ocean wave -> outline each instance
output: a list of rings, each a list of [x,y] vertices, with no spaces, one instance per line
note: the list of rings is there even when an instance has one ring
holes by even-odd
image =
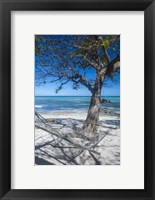
[[[42,108],[44,106],[40,105],[35,105],[35,108]]]

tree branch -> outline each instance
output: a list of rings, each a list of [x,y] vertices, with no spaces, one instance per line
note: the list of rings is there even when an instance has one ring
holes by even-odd
[[[57,93],[62,89],[64,85],[68,83],[70,80],[69,78],[67,81],[66,79],[66,81],[61,83],[59,87],[56,89],[56,93]]]
[[[120,56],[118,56],[113,60],[111,61],[107,67],[106,74],[106,76],[110,76],[113,75],[114,72],[119,68],[120,68]]]
[[[76,56],[81,58],[85,61],[92,67],[95,69],[97,69],[97,64],[91,60],[86,57],[86,55],[76,55]]]
[[[91,93],[93,92],[93,89],[89,81],[85,79],[85,77],[79,74],[78,73],[77,78],[73,77],[75,78],[71,78],[74,83],[79,84],[80,83],[84,85],[84,86],[88,88]],[[79,78],[79,80],[75,80],[78,78]]]
[[[102,49],[103,51],[108,64],[110,63],[110,58],[107,51],[105,47],[103,38],[100,36],[98,36],[99,39],[102,44],[101,43]]]
[[[117,56],[116,58],[111,61],[108,65],[100,70],[99,75],[101,76],[106,75],[107,76],[111,76],[119,67],[120,69],[120,56]]]

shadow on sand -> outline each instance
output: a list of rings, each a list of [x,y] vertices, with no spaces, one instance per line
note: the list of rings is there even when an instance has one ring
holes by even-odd
[[[38,165],[54,165],[54,164],[47,161],[43,159],[36,156],[35,157],[35,163]]]

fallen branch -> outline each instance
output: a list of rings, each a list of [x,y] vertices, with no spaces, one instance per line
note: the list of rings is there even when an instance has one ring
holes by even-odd
[[[90,155],[93,159],[95,161],[96,165],[100,165],[101,163],[98,159],[94,154],[98,155],[99,157],[100,153],[94,149],[99,147],[97,147],[97,146],[100,141],[109,133],[107,131],[104,135],[100,134],[97,134],[94,138],[94,140],[91,140],[87,137],[86,137],[84,132],[81,132],[73,130],[73,131],[67,134],[63,134],[59,131],[63,129],[58,129],[52,126],[53,124],[49,123],[46,119],[39,114],[39,113],[35,112],[37,118],[39,118],[40,122],[36,123],[35,127],[49,133],[51,135],[52,139],[53,140],[48,141],[43,144],[42,144],[35,146],[36,154],[39,150],[48,156],[54,159],[64,165],[70,164],[74,164],[76,165],[83,164],[76,160],[76,158],[80,156],[84,151],[88,151]],[[50,146],[48,147],[49,151],[47,152],[45,151],[47,150],[42,148],[46,146]],[[75,141],[74,136],[73,138],[71,137],[76,135],[77,139],[78,138],[79,142]],[[97,124],[98,126],[102,126],[103,125]],[[103,127],[110,128],[105,126]],[[114,127],[110,127],[112,128],[115,129]]]
[[[96,165],[101,165],[101,162],[90,152],[89,152],[92,157],[94,160]]]
[[[49,157],[50,157],[61,163],[61,164],[66,165],[66,164],[55,157],[49,154],[45,151],[40,148],[39,150],[41,151]]]
[[[81,149],[90,151],[98,155],[100,155],[100,153],[96,151],[92,150],[77,143],[67,136],[66,135],[64,136],[50,131],[40,126],[36,125],[36,127],[45,131],[56,136],[61,138],[62,139],[67,141],[73,144],[77,147]]]
[[[117,127],[107,126],[99,124],[91,123],[87,123],[90,124],[102,127],[107,128],[113,129],[117,129]]]

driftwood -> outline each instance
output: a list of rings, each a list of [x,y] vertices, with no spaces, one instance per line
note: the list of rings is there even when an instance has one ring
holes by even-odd
[[[71,136],[68,134],[61,133],[61,129],[54,128],[50,122],[46,119],[42,117],[39,113],[35,112],[36,121],[35,126],[36,129],[39,129],[48,133],[51,135],[51,140],[47,141],[42,144],[38,145],[35,146],[36,156],[35,154],[36,159],[38,157],[37,161],[44,158],[40,157],[42,158],[39,157],[39,153],[37,152],[43,152],[42,156],[46,154],[46,157],[50,159],[44,161],[47,163],[51,161],[51,164],[72,165],[79,165],[84,164],[80,162],[82,161],[78,161],[78,158],[82,153],[87,152],[90,156],[95,165],[100,165],[101,163],[99,159],[100,153],[96,150],[97,148],[98,143],[109,133],[107,132],[106,132],[102,134],[98,134],[94,140],[90,140],[89,138],[84,135],[84,132],[75,130],[72,130],[72,134],[74,135],[75,133],[75,137]],[[53,150],[49,153],[48,149],[52,149]]]
[[[100,124],[96,124],[92,123],[90,124],[96,125],[101,127],[113,129],[117,129],[119,127],[115,126],[109,126],[105,125],[107,126]]]
[[[41,129],[55,136],[59,137],[64,140],[74,145],[76,149],[77,148],[85,150],[91,151],[96,154],[100,155],[101,154],[93,150],[89,149],[89,148],[77,143],[72,139],[66,135],[65,136],[55,133],[57,132],[50,131],[47,129],[40,126],[37,126],[36,124],[36,128]]]

